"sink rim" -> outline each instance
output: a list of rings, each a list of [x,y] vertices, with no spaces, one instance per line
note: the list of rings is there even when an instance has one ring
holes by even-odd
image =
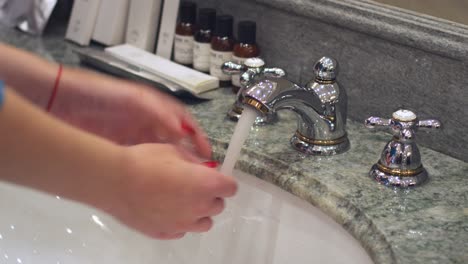
[[[309,177],[302,172],[299,168],[290,167],[290,164],[277,160],[266,155],[249,149],[244,147],[237,163],[235,169],[256,176],[256,177],[269,182],[311,204],[333,219],[337,223],[341,226],[360,243],[361,247],[366,251],[374,263],[397,263],[395,254],[391,245],[384,234],[362,210],[342,195],[317,179]],[[227,148],[225,141],[210,137],[212,145],[214,159],[220,161],[224,160],[224,155]],[[312,180],[315,184],[314,188],[309,188],[309,192],[301,191],[305,188],[300,184],[305,184],[309,185]],[[331,203],[347,205],[340,207],[339,211],[325,205]],[[313,196],[311,191],[319,189],[324,191]],[[304,182],[305,178],[310,182]],[[295,180],[292,180],[292,174]],[[262,158],[261,162],[258,157]]]

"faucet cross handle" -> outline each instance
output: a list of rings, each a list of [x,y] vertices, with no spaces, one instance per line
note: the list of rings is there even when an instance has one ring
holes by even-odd
[[[441,122],[435,119],[423,120],[419,121],[416,114],[409,110],[404,109],[400,109],[392,114],[392,118],[388,119],[379,117],[375,117],[373,116],[366,119],[365,124],[366,128],[388,127],[392,128],[395,136],[402,138],[409,139],[413,139],[415,133],[419,128],[432,129],[437,129],[441,128]]]
[[[243,109],[242,102],[243,98],[242,93],[243,89],[253,83],[255,79],[264,77],[281,78],[286,76],[286,72],[280,68],[265,68],[265,61],[260,58],[256,57],[246,59],[243,64],[236,63],[231,61],[223,63],[221,67],[222,71],[226,74],[231,75],[239,74],[241,87],[238,92],[236,100],[231,108],[227,114],[228,118],[233,121],[238,121],[242,113]],[[264,117],[257,118],[256,124],[269,123],[276,121],[276,113],[272,113]]]
[[[435,119],[430,119],[426,120],[422,120],[417,123],[417,127],[420,128],[436,129],[440,129],[442,126],[440,121]]]
[[[242,65],[238,63],[230,61],[224,63],[221,68],[224,73],[230,75],[241,74],[240,81],[241,85],[244,87],[248,85],[258,76],[266,76],[270,77],[279,78],[286,76],[286,72],[280,68],[265,68],[265,61],[260,58],[256,57],[246,59]]]
[[[369,117],[365,122],[366,127],[370,128],[383,127],[391,127],[394,136],[386,145],[383,150],[380,158],[376,164],[375,163],[368,174],[379,182],[388,185],[400,187],[416,186],[426,181],[428,177],[428,173],[422,164],[419,150],[414,140],[416,131],[420,128],[433,129],[437,129],[441,128],[441,122],[435,119],[431,119],[419,121],[416,114],[410,110],[400,109],[392,114],[392,118],[388,119],[377,117]]]

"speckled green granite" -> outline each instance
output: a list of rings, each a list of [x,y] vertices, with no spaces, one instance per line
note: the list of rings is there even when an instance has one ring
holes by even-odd
[[[378,159],[385,144],[392,136],[386,133],[368,131],[361,123],[349,122],[347,128],[352,147],[347,153],[330,157],[311,157],[298,153],[290,147],[289,140],[296,128],[296,118],[292,113],[282,112],[280,121],[273,125],[253,127],[238,163],[237,168],[269,181],[317,206],[341,224],[361,242],[376,263],[468,263],[468,164],[425,148],[420,148],[423,163],[430,175],[430,180],[422,186],[416,188],[403,190],[384,187],[371,180],[367,175],[370,168]],[[227,90],[214,92],[216,100],[193,106],[193,111],[211,138],[218,160],[222,159],[235,124],[226,120],[225,114],[234,97]]]
[[[352,147],[347,153],[331,157],[307,157],[293,150],[289,145],[289,140],[296,129],[296,121],[292,113],[282,112],[280,122],[273,125],[253,127],[237,164],[237,168],[273,183],[318,207],[344,226],[364,247],[376,263],[468,263],[468,164],[425,148],[420,149],[423,162],[430,175],[430,180],[424,185],[414,189],[402,190],[383,187],[366,176],[371,165],[376,162],[385,143],[390,139],[390,135],[383,132],[369,132],[360,124],[349,121],[348,132]],[[213,142],[215,157],[221,161],[236,123],[225,120],[225,114],[235,98],[228,89],[221,89],[210,93],[215,99],[204,103],[192,104],[190,108]],[[74,45],[62,41],[63,30],[49,31],[44,38],[34,38],[12,30],[0,28],[0,40],[32,51],[52,60],[56,60],[69,65],[78,65],[78,59],[72,51]]]

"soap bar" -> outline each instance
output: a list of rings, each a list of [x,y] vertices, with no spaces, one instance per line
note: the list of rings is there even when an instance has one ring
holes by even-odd
[[[219,87],[219,79],[173,62],[164,58],[128,44],[125,44],[107,48],[106,47],[105,52],[110,54],[115,57],[138,67],[175,83],[196,94],[199,94]]]

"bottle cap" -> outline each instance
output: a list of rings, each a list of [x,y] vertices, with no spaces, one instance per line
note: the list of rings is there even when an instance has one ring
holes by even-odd
[[[187,1],[183,1],[185,2],[181,2],[179,11],[180,21],[182,23],[186,23],[195,24],[196,20],[196,9],[197,7],[195,3],[193,2]]]
[[[238,42],[240,43],[251,44],[255,44],[256,40],[256,23],[252,21],[240,21],[238,25]]]
[[[200,9],[198,19],[198,28],[202,30],[214,30],[214,28],[216,20],[216,10],[211,8],[202,8],[204,9]]]
[[[214,35],[220,37],[230,37],[232,36],[233,24],[233,17],[230,15],[219,15],[221,16],[217,16],[215,28]]]

